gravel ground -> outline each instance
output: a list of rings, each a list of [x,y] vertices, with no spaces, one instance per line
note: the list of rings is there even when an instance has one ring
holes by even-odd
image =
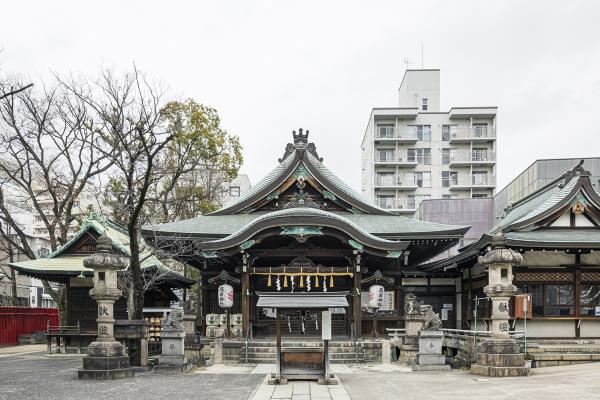
[[[0,400],[33,400],[42,399],[81,400],[85,399],[112,400],[133,400],[216,399],[249,399],[263,379],[265,375],[247,374],[235,374],[155,373],[151,372],[137,373],[135,378],[110,381],[80,381],[77,377],[77,370],[81,365],[81,359],[64,359],[56,358],[50,359],[39,353],[0,358]]]

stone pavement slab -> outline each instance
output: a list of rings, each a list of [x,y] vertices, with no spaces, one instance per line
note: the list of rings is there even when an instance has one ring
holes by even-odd
[[[277,399],[286,400],[348,400],[351,398],[341,384],[335,385],[320,385],[315,381],[289,381],[288,384],[280,385],[268,385],[268,375],[255,393],[251,400],[273,400]]]

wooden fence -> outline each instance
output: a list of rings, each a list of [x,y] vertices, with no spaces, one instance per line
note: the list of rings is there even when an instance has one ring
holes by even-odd
[[[23,334],[30,334],[37,331],[46,332],[49,320],[51,325],[59,325],[58,308],[15,307],[9,306],[0,308],[0,345],[13,345],[17,344],[18,335]]]

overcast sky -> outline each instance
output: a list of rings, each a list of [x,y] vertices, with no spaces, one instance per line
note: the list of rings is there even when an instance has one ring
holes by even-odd
[[[397,106],[397,90],[405,69],[404,58],[419,62],[411,67],[420,67],[421,43],[424,47],[424,68],[441,68],[441,110],[456,106],[498,106],[498,190],[538,158],[600,157],[600,1],[411,1],[295,1],[100,1],[5,1],[0,26],[1,68],[6,72],[17,72],[35,79],[48,77],[50,72],[96,74],[101,66],[128,69],[134,62],[149,75],[166,83],[173,98],[191,97],[217,109],[228,132],[239,135],[244,147],[245,162],[241,172],[248,173],[253,183],[273,168],[295,128],[307,128],[327,166],[358,190],[360,186],[360,145],[372,107]]]

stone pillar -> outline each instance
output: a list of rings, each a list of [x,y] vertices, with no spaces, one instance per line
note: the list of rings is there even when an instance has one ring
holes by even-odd
[[[126,268],[121,258],[112,252],[112,241],[108,236],[102,235],[97,240],[97,252],[87,257],[84,261],[84,266],[94,270],[94,287],[89,291],[90,295],[98,304],[98,338],[88,346],[87,355],[83,359],[83,368],[78,371],[79,379],[88,379],[103,380],[130,377],[134,376],[134,370],[130,366],[130,360],[123,350],[123,345],[114,339],[114,329],[113,306],[115,301],[121,296],[122,292],[117,287],[117,271]]]
[[[492,249],[479,259],[479,263],[488,268],[488,284],[483,290],[491,300],[492,306],[492,337],[485,340],[479,345],[477,356],[477,363],[471,366],[472,374],[488,376],[527,376],[530,371],[530,365],[525,360],[525,355],[520,352],[520,346],[509,334],[509,300],[516,292],[516,288],[512,283],[512,267],[520,264],[522,260],[522,255],[505,247],[505,237],[501,232],[493,236]]]

